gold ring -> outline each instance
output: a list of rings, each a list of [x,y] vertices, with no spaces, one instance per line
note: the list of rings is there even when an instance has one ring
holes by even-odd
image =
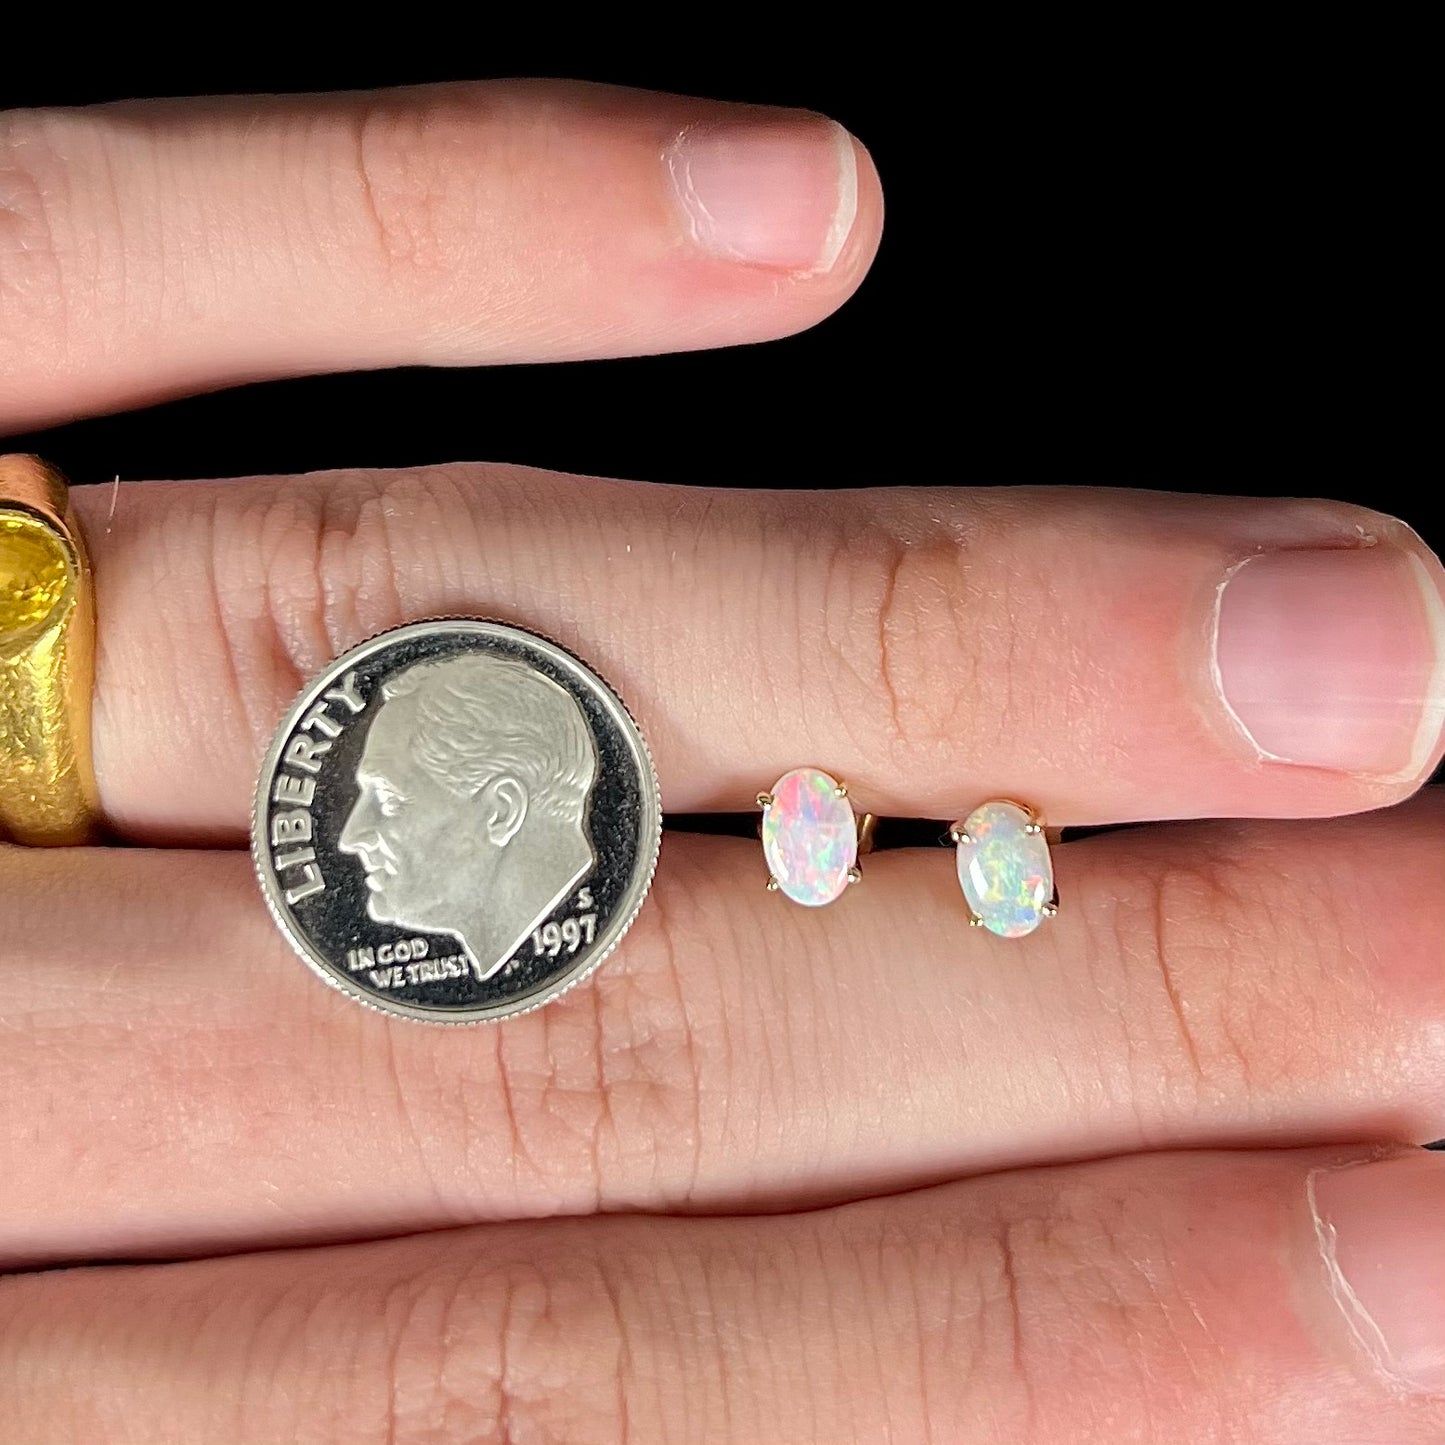
[[[65,845],[86,842],[98,832],[99,808],[91,754],[91,713],[94,664],[94,595],[83,539],[69,506],[68,485],[60,473],[32,455],[0,455],[0,836],[27,845]]]

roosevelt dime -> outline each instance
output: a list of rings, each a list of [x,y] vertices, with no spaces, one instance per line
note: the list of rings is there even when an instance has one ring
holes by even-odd
[[[255,797],[252,848],[263,893],[278,925],[301,957],[328,982],[365,1004],[410,1018],[455,1023],[499,1019],[546,1003],[598,965],[628,929],[649,888],[660,843],[662,806],[644,737],[620,700],[599,676],[561,646],[516,627],[490,621],[458,619],[413,623],[372,638],[339,658],[301,694],[282,723],[263,762]]]

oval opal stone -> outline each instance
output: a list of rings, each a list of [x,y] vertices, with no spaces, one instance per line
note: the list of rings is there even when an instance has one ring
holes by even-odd
[[[1027,832],[1031,816],[1016,804],[997,800],[978,807],[960,826],[967,839],[957,845],[957,869],[963,893],[973,914],[992,932],[1003,937],[1022,937],[1037,928],[1054,893],[1051,855],[1044,834]]]
[[[762,822],[762,838],[767,864],[781,891],[792,900],[806,906],[820,906],[834,901],[849,885],[849,872],[857,860],[857,827],[853,810],[846,796],[839,797],[837,781],[816,768],[799,768],[786,773],[771,790],[771,803],[765,807]]]

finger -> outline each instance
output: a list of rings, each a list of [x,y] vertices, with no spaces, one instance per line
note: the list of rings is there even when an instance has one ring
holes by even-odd
[[[986,797],[1021,796],[1059,824],[1202,815],[1326,815],[1390,803],[1411,792],[1441,755],[1445,708],[1445,605],[1440,564],[1402,523],[1330,503],[1254,502],[1077,489],[772,494],[715,492],[588,481],[514,469],[462,467],[226,484],[144,485],[78,497],[96,561],[100,627],[95,748],[103,803],[120,831],[150,841],[238,841],[244,836],[257,766],[272,729],[302,683],[347,645],[407,619],[456,613],[504,616],[570,644],[619,686],[652,741],[669,810],[746,807],[787,768],[813,762],[843,778],[870,811],[955,817]]]
[[[1432,796],[1395,812],[1332,823],[1197,826],[1107,834],[1057,849],[1061,914],[1028,940],[996,940],[968,927],[950,855],[899,851],[868,858],[863,884],[828,910],[801,910],[765,890],[755,843],[671,836],[650,901],[613,961],[551,1006],[494,1028],[442,1030],[382,1019],[318,984],[274,932],[242,855],[120,851],[5,853],[0,888],[17,902],[0,956],[8,986],[0,1091],[9,1106],[0,1259],[21,1262],[199,1252],[399,1232],[517,1216],[614,1210],[766,1210],[823,1203],[988,1169],[1144,1148],[1438,1137],[1445,1112],[1444,797]]]
[[[324,96],[234,97],[0,114],[0,431],[264,377],[399,365],[574,359],[726,345],[781,336],[815,323],[852,293],[872,258],[882,224],[878,181],[866,152],[835,124],[808,113],[564,82],[498,81]]]
[[[0,1405],[21,1439],[191,1441],[278,1439],[663,1440],[749,1445],[931,1440],[1079,1445],[1127,1440],[1382,1441],[1426,1445],[1445,1431],[1445,1159],[1422,1152],[1375,1158],[1358,1152],[1154,1155],[1004,1175],[810,1215],[709,1221],[634,1217],[479,1228],[345,1247],[163,1266],[76,1270],[0,1281]]]

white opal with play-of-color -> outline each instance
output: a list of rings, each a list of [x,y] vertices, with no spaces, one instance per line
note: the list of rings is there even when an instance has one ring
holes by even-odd
[[[848,887],[857,858],[857,825],[854,810],[834,778],[816,768],[799,768],[786,773],[774,786],[763,812],[762,841],[769,870],[779,889],[794,902],[815,908],[832,902]]]
[[[983,926],[1000,937],[1017,938],[1033,932],[1046,915],[1054,892],[1053,867],[1047,840],[1026,809],[1007,801],[992,801],[977,808],[957,827],[957,872],[968,907]]]

